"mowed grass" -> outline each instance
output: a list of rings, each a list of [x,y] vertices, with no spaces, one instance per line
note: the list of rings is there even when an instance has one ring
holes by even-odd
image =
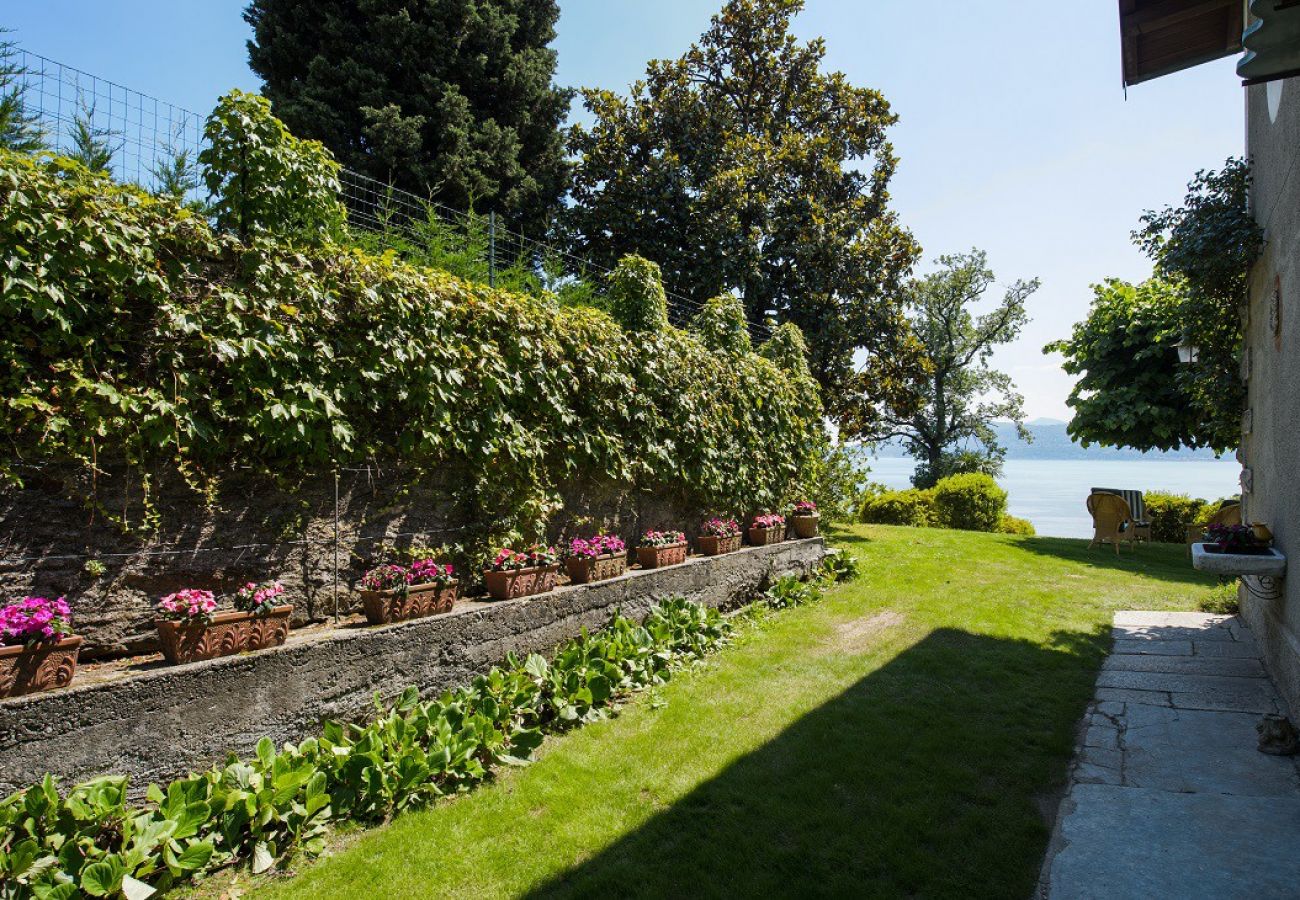
[[[821,604],[779,612],[702,666],[628,705],[614,718],[547,741],[540,759],[468,794],[342,840],[335,854],[286,878],[242,884],[267,897],[597,897],[902,896],[1025,897],[1031,895],[1080,717],[1108,644],[1111,613],[1118,609],[1193,609],[1213,584],[1192,571],[1181,546],[1147,546],[1118,560],[1109,549],[1086,550],[1086,542],[861,525],[839,536],[839,543],[862,561],[863,578],[832,590]]]

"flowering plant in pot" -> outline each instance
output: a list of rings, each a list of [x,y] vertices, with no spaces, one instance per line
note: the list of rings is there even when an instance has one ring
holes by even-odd
[[[293,605],[283,603],[281,599],[287,591],[279,581],[260,583],[250,581],[236,590],[234,601],[236,612],[245,613],[249,617],[244,624],[245,636],[244,650],[252,651],[283,644],[289,631]]]
[[[797,538],[811,538],[818,535],[819,512],[816,503],[806,500],[801,500],[794,503],[792,510],[791,519]]]
[[[625,542],[619,536],[599,534],[589,538],[575,538],[570,541],[564,552],[566,569],[571,580],[576,583],[586,583],[604,580],[624,574],[627,562]]]
[[[155,624],[165,660],[174,664],[198,661],[281,645],[288,637],[293,605],[277,605],[275,601],[285,592],[278,583],[261,584],[249,582],[236,592],[236,602],[247,608],[220,611],[213,591],[187,588],[162,597],[155,606]]]
[[[70,607],[63,596],[52,600],[44,597],[27,596],[16,602],[0,607],[0,697],[16,696],[67,686],[73,678],[82,639],[72,634]]]
[[[364,614],[371,625],[385,624],[450,612],[457,598],[458,584],[452,565],[439,563],[430,558],[414,561],[409,567],[396,564],[384,564],[367,571],[363,577],[361,594]]]
[[[685,561],[687,553],[687,544],[684,532],[656,530],[644,531],[637,549],[638,560],[642,568],[651,569],[678,564]]]
[[[723,518],[714,516],[702,524],[698,542],[701,552],[708,556],[713,556],[731,552],[739,549],[741,545],[741,530],[738,522],[732,518]]]
[[[555,588],[559,567],[559,555],[555,548],[536,543],[523,551],[517,551],[507,547],[500,550],[489,564],[483,574],[485,583],[491,597],[498,600],[511,599],[547,592]]]
[[[778,514],[762,514],[755,516],[748,530],[748,536],[750,543],[757,546],[778,543],[784,540],[786,523],[785,517]]]
[[[1217,524],[1209,527],[1205,534],[1206,542],[1211,545],[1210,549],[1216,552],[1253,555],[1267,552],[1267,546],[1258,539],[1252,526],[1244,525],[1225,525]]]

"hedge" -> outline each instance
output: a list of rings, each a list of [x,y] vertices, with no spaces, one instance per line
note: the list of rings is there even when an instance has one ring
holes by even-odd
[[[711,339],[730,330],[734,304],[713,303],[696,323],[713,345],[643,314],[630,332],[601,310],[501,291],[334,242],[329,229],[302,239],[302,217],[280,212],[270,218],[295,224],[289,235],[241,226],[247,241],[166,197],[153,197],[58,157],[33,158],[0,150],[0,259],[4,265],[0,312],[0,474],[17,483],[29,466],[70,462],[83,473],[66,486],[94,505],[96,473],[120,461],[131,475],[134,494],[147,500],[160,470],[180,471],[204,497],[234,465],[280,477],[372,462],[399,462],[416,477],[454,471],[460,520],[493,523],[483,545],[511,534],[537,538],[560,505],[560,486],[577,475],[731,514],[777,508],[803,493],[823,431],[821,405],[797,329],[787,323],[754,352],[739,340],[721,348]],[[643,265],[615,281],[621,310],[638,308],[630,292],[661,294],[652,272]]]
[[[988,475],[972,473],[950,476],[940,480],[933,488],[896,491],[880,490],[866,495],[859,512],[860,521],[870,523],[914,526],[921,527],[928,526],[1029,535],[1036,533],[1029,521],[1006,514],[1006,492]]]
[[[1228,498],[1210,502],[1183,494],[1160,492],[1148,492],[1143,497],[1147,520],[1151,523],[1151,539],[1156,542],[1186,543],[1186,526],[1204,523],[1212,513],[1219,509]]]

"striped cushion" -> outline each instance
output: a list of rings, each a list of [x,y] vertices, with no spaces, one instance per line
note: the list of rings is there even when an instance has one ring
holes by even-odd
[[[1093,487],[1091,491],[1095,493],[1107,493],[1119,495],[1125,500],[1129,507],[1135,525],[1140,527],[1150,525],[1145,518],[1145,508],[1142,491]]]

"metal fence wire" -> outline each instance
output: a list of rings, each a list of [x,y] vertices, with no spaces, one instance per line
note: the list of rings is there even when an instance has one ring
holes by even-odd
[[[205,116],[21,48],[14,48],[13,64],[22,87],[25,112],[36,119],[48,148],[62,154],[72,154],[89,140],[106,151],[111,177],[155,192],[180,183],[184,200],[206,200],[198,158],[204,147]],[[505,228],[494,214],[484,216],[446,206],[345,168],[340,173],[341,199],[347,208],[349,226],[377,245],[414,253],[427,263],[495,284],[504,270],[529,271],[544,288],[573,279],[602,279],[611,270],[559,247]],[[704,304],[693,298],[668,292],[669,322],[685,326]],[[751,336],[760,341],[771,335],[768,326],[750,322]]]

